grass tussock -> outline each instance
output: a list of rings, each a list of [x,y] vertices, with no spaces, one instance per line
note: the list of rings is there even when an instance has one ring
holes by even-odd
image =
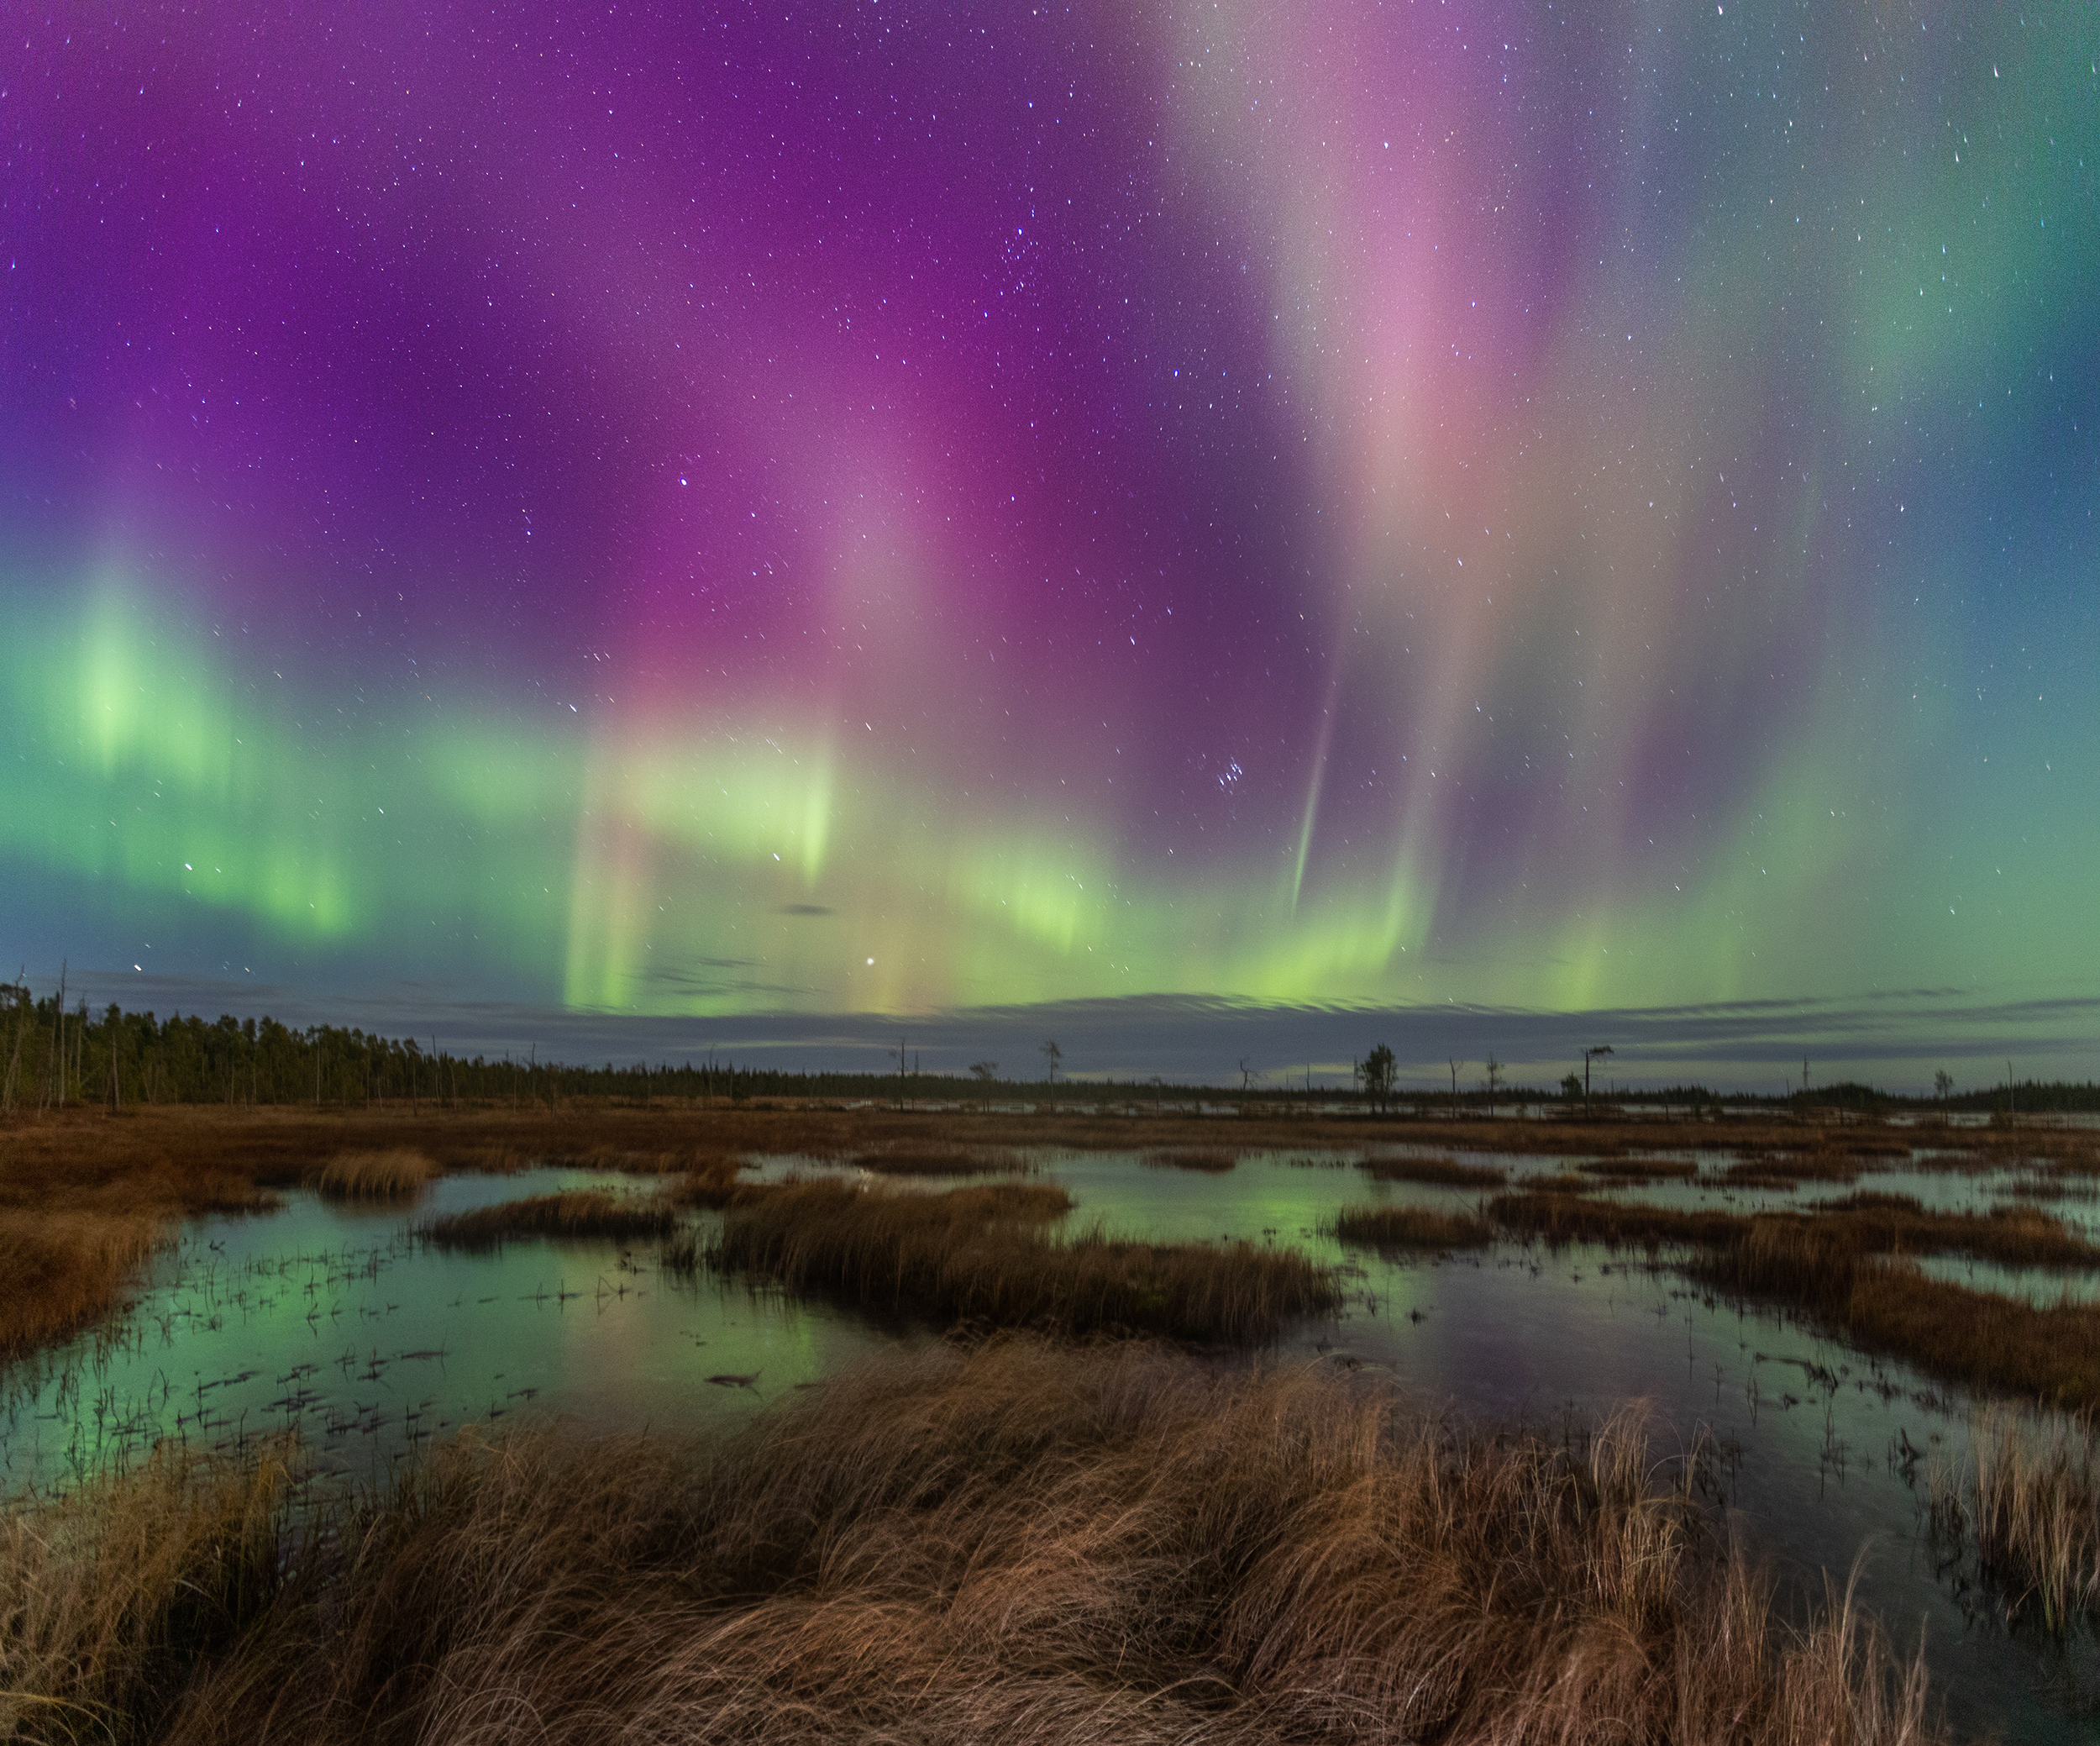
[[[142,1265],[165,1239],[167,1227],[152,1217],[101,1211],[54,1212],[35,1215],[0,1210],[0,1359],[18,1358],[91,1326],[115,1307]]]
[[[1900,1354],[1925,1370],[1974,1387],[2008,1391],[2067,1410],[2100,1409],[2100,1318],[2089,1305],[2069,1298],[2045,1307],[1930,1276],[1906,1260],[1874,1252],[1841,1223],[1773,1217],[1755,1219],[1740,1239],[1703,1259],[1693,1270],[1710,1283],[1744,1296],[1777,1300],[1819,1315],[1863,1345]]]
[[[612,1239],[623,1241],[668,1236],[675,1228],[676,1214],[663,1200],[637,1201],[597,1191],[571,1191],[509,1202],[434,1218],[421,1227],[421,1234],[433,1245],[444,1249],[484,1250],[499,1247],[507,1241],[532,1239],[563,1240]]]
[[[1403,1206],[1354,1206],[1343,1207],[1333,1226],[1337,1239],[1344,1244],[1387,1249],[1448,1249],[1482,1246],[1494,1241],[1494,1228],[1483,1219],[1422,1207]]]
[[[1042,1229],[1072,1204],[1061,1187],[1004,1183],[929,1194],[856,1191],[850,1185],[814,1181],[790,1186],[756,1205],[731,1208],[708,1261],[718,1270],[770,1277],[792,1291],[821,1291],[866,1308],[916,1315],[942,1323],[1053,1330],[1070,1335],[1134,1331],[1189,1340],[1255,1344],[1273,1338],[1289,1320],[1339,1308],[1341,1296],[1328,1272],[1297,1253],[1243,1243],[1163,1244],[1115,1240],[1096,1231],[1063,1239]]]
[[[1719,1181],[1725,1186],[1738,1189],[1762,1188],[1791,1192],[1804,1181],[1850,1186],[1868,1168],[1863,1160],[1852,1154],[1817,1151],[1787,1151],[1758,1154],[1736,1159],[1719,1171]]]
[[[1736,1215],[1701,1209],[1689,1210],[1609,1201],[1551,1188],[1494,1196],[1488,1204],[1488,1217],[1503,1228],[1554,1244],[1583,1242],[1654,1249],[1666,1244],[1713,1246],[1733,1242],[1746,1231],[1750,1221]]]
[[[764,1192],[763,1186],[738,1181],[744,1161],[732,1156],[719,1155],[691,1160],[684,1174],[665,1189],[664,1198],[674,1206],[720,1210],[740,1198]]]
[[[343,1202],[399,1202],[414,1199],[438,1173],[436,1165],[423,1153],[406,1147],[378,1151],[354,1151],[335,1154],[322,1168],[315,1185],[323,1198]]]
[[[1690,1181],[1698,1175],[1698,1166],[1689,1160],[1624,1156],[1580,1162],[1575,1165],[1576,1173],[1609,1186],[1634,1186],[1662,1182]]]
[[[1225,1174],[1236,1169],[1241,1157],[1237,1151],[1218,1149],[1173,1148],[1149,1149],[1142,1154],[1138,1161],[1144,1167],[1155,1170],[1172,1169],[1210,1174]]]
[[[1973,1544],[1982,1580],[2001,1596],[2013,1618],[2035,1611],[2047,1630],[2063,1631],[2076,1617],[2100,1612],[2100,1444],[2089,1415],[2034,1415],[1998,1406],[1987,1408],[1971,1428],[1970,1465],[1966,1473],[1937,1466],[1931,1475],[1931,1513],[1936,1526]]]
[[[1777,1622],[1767,1590],[1676,1494],[1658,1491],[1638,1426],[1610,1425],[1578,1454],[1530,1439],[1476,1437],[1406,1412],[1389,1392],[1318,1369],[1224,1372],[1151,1345],[1060,1349],[1024,1339],[935,1350],[842,1380],[712,1446],[572,1440],[551,1433],[446,1445],[381,1498],[328,1507],[294,1538],[231,1489],[191,1528],[176,1496],[138,1501],[130,1480],[14,1518],[15,1582],[59,1652],[8,1656],[7,1685],[76,1707],[46,1715],[10,1696],[14,1725],[50,1738],[102,1730],[197,1746],[270,1738],[307,1743],[529,1738],[578,1746],[631,1741],[1129,1743],[1129,1746],[1284,1746],[1284,1742],[1441,1740],[1562,1746],[1726,1740],[1738,1746],[1922,1746],[1943,1736],[1928,1718],[1924,1674],[1844,1599],[1802,1631]],[[95,1656],[104,1585],[137,1596],[114,1654]],[[202,1634],[171,1619],[189,1575],[222,1596]],[[230,1568],[212,1547],[277,1550]]]
[[[1368,1157],[1358,1161],[1358,1166],[1375,1181],[1461,1187],[1499,1188],[1507,1185],[1508,1171],[1499,1167],[1468,1164],[1448,1158],[1397,1157]]]
[[[1814,1208],[1813,1223],[1866,1252],[1907,1254],[1961,1252],[2006,1265],[2063,1269],[2100,1265],[2100,1251],[2059,1219],[2030,1206],[1998,1206],[1987,1213],[1928,1212],[1912,1196],[1886,1194],[1856,1194]]]

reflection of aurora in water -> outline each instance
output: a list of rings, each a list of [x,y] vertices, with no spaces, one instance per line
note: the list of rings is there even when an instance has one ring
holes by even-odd
[[[2051,1652],[1967,1617],[1921,1534],[1923,1470],[1894,1459],[1904,1449],[1958,1458],[1967,1435],[1962,1397],[1782,1317],[1718,1302],[1666,1267],[1580,1245],[1557,1252],[1504,1244],[1473,1256],[1404,1260],[1336,1248],[1321,1229],[1344,1202],[1397,1201],[1464,1210],[1473,1192],[1378,1183],[1310,1154],[1258,1155],[1222,1176],[1138,1168],[1134,1154],[1047,1154],[1042,1170],[1074,1193],[1078,1221],[1171,1241],[1229,1237],[1296,1245],[1343,1268],[1350,1302],[1337,1322],[1304,1327],[1262,1362],[1332,1364],[1390,1372],[1411,1398],[1473,1422],[1575,1435],[1633,1401],[1646,1402],[1662,1475],[1693,1447],[1705,1497],[1726,1503],[1753,1551],[1777,1557],[1790,1580],[1826,1567],[1842,1575],[1865,1546],[1861,1597],[1907,1640],[1924,1615],[1929,1656],[1961,1723],[1994,1722],[2014,1738],[2072,1738],[2070,1717],[2040,1690]],[[121,1338],[84,1345],[13,1380],[3,1446],[9,1479],[62,1484],[96,1457],[134,1459],[158,1436],[222,1448],[292,1428],[326,1470],[381,1478],[412,1447],[470,1423],[499,1428],[543,1415],[570,1416],[593,1432],[647,1428],[673,1436],[725,1425],[880,1348],[930,1336],[729,1282],[682,1286],[613,1244],[515,1244],[495,1257],[441,1254],[407,1239],[405,1214],[345,1212],[302,1197],[276,1216],[200,1223]],[[615,1178],[552,1170],[509,1179],[444,1178],[420,1213]],[[1877,1170],[1866,1186],[1913,1193],[1943,1207],[1988,1204],[2008,1180]],[[1712,1203],[1712,1191],[1670,1183],[1633,1193],[1672,1204]],[[1788,1203],[1782,1191],[1729,1197],[1737,1211]],[[2075,1678],[2099,1676],[2088,1646],[2071,1652]],[[1557,1159],[1489,1160],[1551,1174],[1567,1164]],[[778,1160],[762,1175],[823,1166]]]
[[[885,24],[753,15],[705,49],[675,8],[591,21],[528,3],[500,45],[383,18],[352,48],[312,23],[217,9],[144,41],[92,19],[29,32],[0,369],[1,861],[21,943],[39,958],[322,983],[655,1013],[874,1012],[1152,995],[1586,1009],[1923,988],[2090,989],[2100,958],[2083,907],[2099,840],[2092,628],[2097,92],[2090,8],[1949,19],[1687,13],[1642,34],[1552,8],[1125,10],[979,34],[917,14]]]

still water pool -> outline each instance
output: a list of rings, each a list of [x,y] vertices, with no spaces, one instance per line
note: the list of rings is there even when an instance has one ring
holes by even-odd
[[[1376,1182],[1318,1154],[1255,1154],[1221,1175],[1142,1167],[1135,1153],[1043,1153],[1034,1165],[1079,1202],[1068,1223],[1163,1241],[1229,1238],[1294,1246],[1342,1270],[1350,1301],[1339,1317],[1303,1326],[1260,1361],[1375,1367],[1430,1410],[1573,1436],[1639,1402],[1661,1469],[1676,1473],[1693,1449],[1707,1496],[1726,1507],[1746,1544],[1809,1591],[1858,1573],[1859,1596],[1906,1645],[1923,1633],[1936,1686],[1960,1733],[2040,1741],[2091,1739],[2100,1728],[2100,1660],[2088,1636],[2064,1643],[2007,1627],[1962,1564],[1930,1541],[1923,1509],[1930,1467],[1965,1459],[1974,1402],[1894,1361],[1867,1356],[1797,1320],[1718,1299],[1669,1266],[1581,1244],[1557,1249],[1505,1243],[1465,1255],[1406,1259],[1341,1247],[1324,1231],[1344,1204],[1395,1202],[1471,1210],[1475,1191]],[[123,1325],[9,1373],[0,1422],[0,1474],[11,1489],[57,1487],[171,1438],[192,1447],[228,1448],[293,1430],[320,1471],[369,1481],[459,1427],[567,1415],[595,1428],[683,1433],[735,1422],[874,1353],[923,1344],[935,1333],[703,1275],[690,1282],[659,1269],[654,1244],[515,1242],[490,1254],[439,1251],[414,1234],[429,1217],[568,1187],[645,1193],[651,1185],[593,1171],[540,1170],[507,1177],[444,1177],[411,1211],[349,1209],[300,1194],[266,1216],[201,1220],[187,1228]],[[1898,1162],[1860,1185],[1950,1209],[2001,1203],[2017,1178],[1956,1175]],[[1830,1198],[1828,1185],[1730,1193],[1695,1181],[1613,1191],[1628,1197],[1742,1211]],[[2052,1298],[2066,1283],[1939,1262],[1950,1277]],[[1559,1173],[1565,1159],[1478,1158],[1522,1175]],[[769,1159],[754,1171],[762,1179],[831,1168],[807,1159]],[[2083,1227],[2094,1207],[2050,1207]]]

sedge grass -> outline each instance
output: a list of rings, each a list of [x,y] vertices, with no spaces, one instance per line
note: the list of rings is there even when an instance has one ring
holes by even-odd
[[[1139,1163],[1146,1168],[1157,1170],[1171,1169],[1210,1174],[1225,1174],[1235,1170],[1240,1160],[1237,1151],[1217,1149],[1175,1148],[1147,1149],[1140,1155]]]
[[[166,1226],[153,1216],[99,1211],[26,1212],[0,1210],[0,1359],[18,1358],[91,1325],[111,1311],[143,1263],[163,1242]]]
[[[1483,1219],[1417,1206],[1346,1206],[1336,1217],[1333,1228],[1338,1241],[1362,1248],[1447,1249],[1482,1246],[1494,1241],[1494,1228]]]
[[[1576,1173],[1608,1186],[1623,1186],[1693,1180],[1698,1175],[1698,1165],[1688,1160],[1620,1156],[1578,1163],[1575,1166]]]
[[[1748,1228],[1748,1219],[1729,1213],[1603,1200],[1555,1187],[1495,1196],[1488,1203],[1488,1216],[1504,1228],[1555,1244],[1583,1242],[1654,1249],[1664,1244],[1716,1245],[1735,1240]]]
[[[506,1241],[538,1238],[560,1240],[607,1239],[623,1240],[666,1236],[675,1228],[676,1214],[662,1200],[635,1201],[592,1189],[529,1197],[439,1217],[420,1227],[424,1239],[440,1249],[483,1250],[501,1247]]]
[[[113,1480],[10,1517],[0,1683],[50,1701],[40,1710],[15,1698],[8,1720],[29,1738],[154,1738],[172,1746],[433,1741],[874,1743],[1264,1746],[1324,1740],[1594,1746],[1727,1741],[1734,1746],[1924,1746],[1945,1736],[1929,1717],[1924,1675],[1845,1595],[1800,1628],[1778,1619],[1770,1588],[1656,1470],[1637,1423],[1609,1423],[1578,1451],[1527,1438],[1480,1436],[1408,1409],[1390,1391],[1320,1368],[1226,1370],[1145,1343],[1070,1349],[1017,1338],[878,1364],[772,1412],[731,1439],[692,1446],[538,1433],[445,1444],[377,1497],[318,1501],[296,1533],[234,1483],[193,1474],[209,1506],[186,1512],[176,1473]],[[218,1601],[205,1632],[167,1624],[192,1575]]]
[[[1996,1404],[1986,1408],[1971,1424],[1969,1462],[1965,1469],[1937,1462],[1930,1476],[1929,1514],[1938,1531],[1974,1544],[1981,1580],[2002,1597],[2011,1617],[2037,1612],[2045,1630],[2061,1632],[2080,1616],[2100,1613],[2100,1445],[2090,1415],[2035,1414]]]
[[[718,1270],[769,1277],[791,1291],[822,1292],[868,1309],[916,1315],[940,1323],[1050,1329],[1068,1334],[1141,1331],[1180,1339],[1252,1344],[1272,1339],[1289,1320],[1339,1308],[1341,1296],[1330,1274],[1298,1253],[1242,1243],[1163,1244],[1115,1239],[1097,1230],[1057,1239],[1042,1229],[1072,1204],[1061,1187],[1004,1183],[931,1194],[858,1190],[843,1182],[809,1181],[785,1186],[756,1204],[731,1207],[707,1260]]]
[[[316,1188],[324,1198],[348,1202],[399,1202],[414,1199],[437,1173],[437,1165],[422,1152],[407,1148],[338,1153],[323,1165],[317,1179]]]

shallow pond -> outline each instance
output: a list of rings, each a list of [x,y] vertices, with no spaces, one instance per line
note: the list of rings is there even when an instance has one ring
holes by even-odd
[[[1426,1407],[1575,1436],[1633,1402],[1644,1402],[1657,1459],[1674,1472],[1696,1447],[1701,1488],[1730,1510],[1747,1546],[1814,1588],[1826,1569],[1841,1589],[1859,1559],[1859,1596],[1906,1645],[1923,1629],[1936,1686],[1961,1734],[2065,1741],[2092,1738],[2100,1669],[2089,1635],[2065,1644],[2012,1631],[1924,1535],[1924,1504],[1931,1462],[1963,1459],[1973,1402],[1897,1362],[1869,1357],[1793,1319],[1717,1299],[1663,1263],[1580,1244],[1557,1249],[1505,1243],[1460,1256],[1407,1259],[1341,1247],[1323,1232],[1344,1204],[1410,1203],[1467,1212],[1479,1192],[1377,1181],[1311,1154],[1255,1154],[1222,1175],[1142,1167],[1135,1153],[1041,1152],[1037,1168],[1076,1198],[1068,1225],[1166,1241],[1229,1237],[1297,1247],[1342,1270],[1350,1302],[1338,1319],[1304,1325],[1264,1360],[1377,1367]],[[430,1216],[579,1186],[643,1194],[650,1184],[585,1171],[542,1170],[513,1176],[442,1178],[412,1211],[347,1209],[302,1194],[267,1216],[197,1221],[158,1265],[152,1286],[119,1328],[14,1370],[0,1417],[0,1470],[10,1488],[59,1485],[167,1438],[215,1448],[295,1430],[323,1470],[376,1479],[427,1438],[532,1414],[571,1415],[598,1429],[684,1432],[731,1422],[868,1355],[934,1336],[736,1281],[683,1281],[656,1266],[654,1244],[515,1242],[488,1254],[439,1251],[412,1233]],[[2019,1173],[1967,1175],[1897,1162],[1854,1185],[1950,1209],[2004,1204]],[[1834,1199],[1851,1188],[1719,1189],[1703,1156],[1704,1180],[1608,1191],[1621,1197],[1744,1211]],[[1934,1270],[1966,1283],[2054,1296],[2066,1281],[1940,1260]],[[1567,1160],[1475,1157],[1518,1175],[1558,1174]],[[758,1175],[824,1170],[815,1160],[774,1159]],[[2074,1200],[2046,1209],[2087,1227],[2095,1206]]]

